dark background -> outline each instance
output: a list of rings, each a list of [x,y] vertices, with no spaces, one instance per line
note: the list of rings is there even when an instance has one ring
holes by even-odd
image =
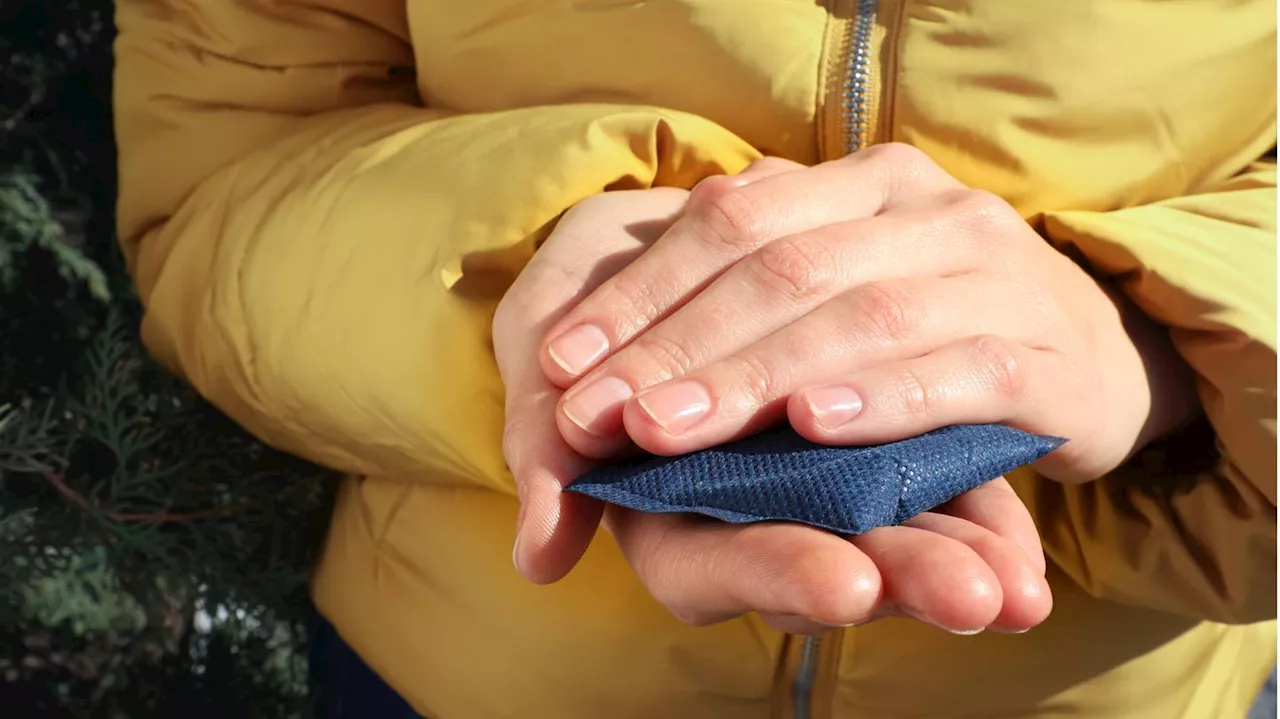
[[[109,0],[0,0],[0,714],[17,717],[307,717],[305,645],[311,614],[306,589],[306,573],[322,536],[333,480],[327,473],[256,444],[145,358],[135,335],[139,315],[113,237],[115,165],[110,117],[112,4]]]

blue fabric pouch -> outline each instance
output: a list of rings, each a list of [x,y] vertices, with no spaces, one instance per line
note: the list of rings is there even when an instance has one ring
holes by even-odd
[[[694,513],[733,523],[772,521],[796,522],[852,536],[876,527],[896,525],[1057,449],[1066,440],[1031,434],[1000,425],[951,426],[902,441],[873,446],[833,447],[813,444],[787,426],[708,450],[675,457],[643,457],[596,469],[571,484],[567,490],[645,513]]]

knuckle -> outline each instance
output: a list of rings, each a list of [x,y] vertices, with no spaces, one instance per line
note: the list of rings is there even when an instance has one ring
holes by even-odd
[[[522,420],[512,419],[505,423],[502,441],[502,450],[504,459],[510,471],[517,477],[522,475],[524,467],[524,459],[523,455],[524,445],[522,441]]]
[[[900,343],[910,336],[918,326],[920,321],[912,302],[902,290],[888,283],[878,282],[865,285],[857,291],[857,300],[858,310],[869,330],[886,340],[895,344]]]
[[[937,416],[937,400],[932,390],[919,373],[911,369],[904,369],[899,372],[894,385],[897,396],[898,402],[905,414],[920,420],[926,420]]]
[[[754,249],[758,243],[759,228],[763,220],[762,209],[750,193],[739,187],[728,183],[717,183],[708,187],[692,203],[691,212],[701,229],[700,239],[716,245],[735,256],[742,256]]]
[[[755,253],[754,258],[748,265],[765,286],[780,292],[795,301],[802,301],[827,295],[832,290],[835,262],[831,251],[818,239],[802,236],[794,236],[780,239],[765,246]]]
[[[973,189],[966,188],[954,191],[949,203],[955,216],[962,222],[971,226],[988,229],[1007,226],[1017,223],[1021,224],[1023,220],[1011,206],[1000,196],[987,190]]]
[[[515,433],[512,422],[508,421],[504,427],[502,442],[502,451],[504,459],[509,468],[515,471],[519,460],[518,447],[515,437]]]
[[[764,404],[778,397],[776,391],[783,383],[778,371],[756,354],[746,353],[729,357],[724,361],[729,365],[731,380],[729,394],[739,393],[747,395],[758,404]]]
[[[911,144],[900,142],[888,142],[867,147],[863,152],[869,152],[873,158],[890,162],[899,165],[910,165],[928,158],[923,152]]]
[[[892,142],[868,147],[859,151],[856,155],[866,155],[876,174],[880,176],[892,195],[909,187],[923,185],[935,186],[947,184],[947,176],[925,152],[909,144],[898,142]]]
[[[651,285],[636,281],[625,271],[611,277],[600,297],[600,305],[609,309],[602,316],[614,318],[618,325],[614,328],[617,337],[629,336],[640,330],[652,319],[660,316],[663,312],[663,303]]]
[[[687,374],[695,364],[696,360],[695,352],[680,341],[662,334],[650,333],[638,338],[627,353],[628,357],[627,364],[638,361],[647,366],[645,380],[656,383]]]
[[[638,555],[631,558],[634,570],[653,598],[679,621],[696,628],[718,623],[723,617],[700,606],[696,592],[691,592],[687,574],[701,564],[703,558],[695,555],[696,547],[679,539],[673,522],[661,522],[659,527],[639,549]]]
[[[852,619],[844,595],[846,588],[833,585],[826,575],[818,573],[824,568],[814,566],[806,567],[802,564],[796,573],[799,581],[795,584],[799,609],[797,613],[821,624],[835,626],[846,624]],[[808,560],[809,565],[816,564]]]
[[[641,518],[631,529],[621,543],[634,572],[656,600],[664,606],[672,606],[679,603],[680,597],[674,592],[675,584],[669,579],[675,563],[671,554],[670,527],[662,528],[663,521],[655,522],[650,518]]]
[[[805,551],[794,551],[780,554],[773,573],[779,577],[775,586],[788,586],[787,597],[795,605],[781,608],[828,626],[845,624],[852,619],[847,587],[840,585],[840,574],[832,572],[830,559]]]
[[[734,177],[724,174],[716,174],[705,177],[695,184],[690,192],[690,202],[696,205],[700,205],[711,200],[717,196],[731,191],[742,183]],[[748,167],[748,171],[752,168]]]
[[[991,335],[985,335],[973,339],[973,349],[976,363],[987,379],[989,388],[998,396],[1007,400],[1016,401],[1024,397],[1029,387],[1029,378],[1027,368],[1012,342],[1002,337]]]
[[[918,175],[931,165],[931,161],[925,153],[912,145],[900,142],[892,142],[871,146],[861,150],[860,154],[865,153],[872,162],[883,164],[893,169],[895,174],[907,178],[912,178]]]

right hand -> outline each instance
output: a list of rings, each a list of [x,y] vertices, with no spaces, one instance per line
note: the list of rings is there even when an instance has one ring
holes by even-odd
[[[604,524],[649,592],[679,619],[696,626],[714,623],[754,611],[780,632],[808,634],[894,615],[913,617],[950,631],[1023,630],[1042,622],[1051,604],[1035,527],[1020,500],[1003,480],[996,480],[902,526],[875,529],[851,540],[797,524],[767,523],[742,526],[701,521],[680,515],[650,515],[610,507]],[[500,303],[493,321],[494,350],[506,390],[505,457],[515,477],[521,505],[513,560],[526,579],[543,584],[559,580],[577,563],[595,533],[605,509],[599,501],[561,490],[591,467],[593,462],[571,450],[554,422],[560,391],[543,374],[538,355],[544,334],[562,316],[656,241],[683,211],[689,192],[663,188],[599,195],[582,202],[566,214]],[[745,183],[782,169],[766,160],[738,177]]]
[[[492,325],[494,352],[505,389],[504,456],[514,476],[521,505],[513,559],[528,580],[543,584],[558,580],[576,564],[599,525],[603,509],[601,502],[578,494],[562,492],[562,488],[587,471],[592,464],[568,446],[557,427],[554,414],[562,392],[545,378],[538,360],[539,343],[550,326],[606,280],[632,262],[678,218],[690,193],[684,190],[663,188],[646,190],[611,192],[587,198],[568,211],[504,296],[495,313]]]

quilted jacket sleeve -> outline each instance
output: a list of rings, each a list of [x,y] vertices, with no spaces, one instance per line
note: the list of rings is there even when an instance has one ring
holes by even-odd
[[[1096,270],[1116,278],[1135,303],[1170,330],[1177,350],[1198,375],[1198,390],[1206,414],[1201,433],[1193,429],[1153,447],[1126,466],[1098,482],[1069,487],[1021,475],[1015,482],[1037,518],[1048,554],[1073,578],[1095,596],[1225,622],[1254,622],[1276,617],[1276,169],[1273,158],[1253,165],[1234,179],[1200,194],[1108,213],[1062,212],[1044,217],[1046,234],[1054,242],[1080,252]],[[1205,440],[1205,451],[1197,450],[1197,440]]]
[[[467,115],[421,106],[402,0],[121,0],[118,4],[116,103],[121,180],[119,235],[146,312],[142,332],[150,351],[234,419],[274,446],[344,471],[425,481],[475,483],[512,491],[501,453],[502,392],[489,345],[490,315],[507,284],[531,254],[538,234],[573,203],[603,189],[690,184],[708,174],[737,170],[754,157],[748,145],[706,120],[658,109],[584,105]]]

